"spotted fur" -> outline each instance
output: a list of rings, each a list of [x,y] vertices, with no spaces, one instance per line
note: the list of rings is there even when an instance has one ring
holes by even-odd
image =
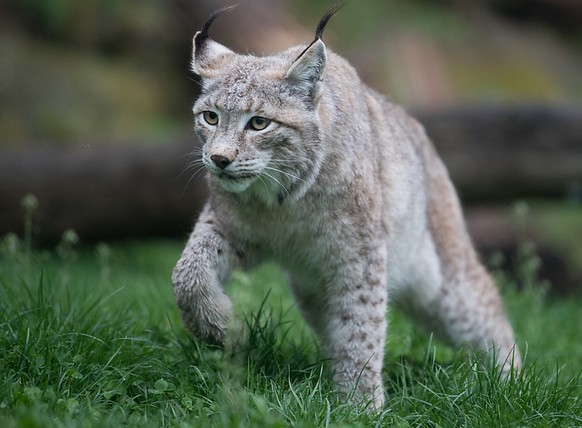
[[[195,129],[203,145],[203,162],[207,168],[210,197],[172,274],[175,296],[185,325],[199,338],[223,344],[232,304],[222,289],[232,270],[251,267],[264,260],[275,260],[290,274],[292,291],[308,323],[314,330],[332,361],[333,377],[340,393],[354,393],[355,400],[370,399],[375,408],[383,405],[382,370],[387,329],[386,314],[388,300],[393,301],[428,329],[454,345],[468,344],[479,350],[498,352],[498,361],[508,367],[520,365],[519,352],[513,348],[515,340],[494,283],[480,262],[467,234],[459,203],[447,172],[421,126],[404,111],[364,84],[348,62],[326,48],[321,38],[327,15],[311,45],[294,47],[266,58],[237,54],[208,37],[209,23],[195,36],[192,69],[202,77],[202,93],[194,105]],[[251,126],[255,117],[270,120],[265,129],[257,130]]]

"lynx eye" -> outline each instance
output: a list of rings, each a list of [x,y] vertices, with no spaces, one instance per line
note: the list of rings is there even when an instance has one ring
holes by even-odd
[[[270,119],[268,119],[264,117],[258,116],[254,116],[249,120],[248,125],[251,129],[258,131],[264,130],[270,123]]]
[[[203,113],[203,117],[206,122],[210,125],[217,125],[219,120],[218,114],[212,111],[204,111]]]

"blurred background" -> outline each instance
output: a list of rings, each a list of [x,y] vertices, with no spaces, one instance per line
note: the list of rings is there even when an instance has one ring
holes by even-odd
[[[188,167],[193,160],[189,154],[197,144],[192,131],[191,106],[198,92],[196,77],[189,72],[192,37],[212,11],[233,2],[200,0],[0,0],[0,237],[12,231],[22,235],[27,227],[26,213],[33,209],[34,238],[38,243],[57,241],[66,229],[74,229],[83,242],[149,237],[185,238],[205,198],[204,174]],[[582,289],[582,1],[571,0],[353,0],[331,22],[324,35],[327,46],[349,59],[366,82],[409,110],[423,122],[447,164],[464,204],[471,233],[485,257],[501,260],[510,267],[524,241],[535,243],[543,263],[542,270],[558,294]],[[239,7],[214,23],[211,36],[237,51],[263,55],[312,40],[315,26],[331,2],[322,0],[238,0]],[[23,205],[24,195],[35,195]]]

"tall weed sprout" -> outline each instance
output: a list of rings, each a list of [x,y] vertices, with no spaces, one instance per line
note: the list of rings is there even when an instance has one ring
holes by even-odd
[[[75,248],[79,241],[79,236],[75,231],[71,229],[67,229],[61,236],[61,240],[57,246],[56,250],[57,254],[63,261],[68,262],[72,262],[76,260],[78,255]]]
[[[79,236],[73,229],[67,229],[63,233],[60,241],[56,248],[56,253],[63,262],[62,275],[62,281],[65,286],[70,282],[70,277],[69,273],[71,265],[77,260],[78,256],[76,249],[76,247],[79,242]]]
[[[542,280],[539,275],[542,264],[541,260],[537,253],[537,247],[531,236],[530,227],[531,214],[529,205],[523,201],[518,201],[513,208],[513,215],[516,226],[518,230],[519,245],[517,249],[514,270],[515,268],[515,279],[522,289],[529,291],[535,290],[539,293],[545,294],[549,288],[549,284],[547,280]]]
[[[21,205],[24,210],[24,233],[25,251],[27,258],[30,258],[32,251],[32,238],[34,231],[34,216],[39,206],[39,202],[36,196],[30,193],[26,194],[22,200]]]
[[[95,248],[95,252],[100,269],[100,277],[103,282],[110,280],[111,274],[111,266],[112,250],[110,246],[103,242],[99,242]]]
[[[0,256],[6,257],[8,259],[12,260],[16,260],[22,253],[22,242],[19,238],[15,233],[9,233],[0,239]]]

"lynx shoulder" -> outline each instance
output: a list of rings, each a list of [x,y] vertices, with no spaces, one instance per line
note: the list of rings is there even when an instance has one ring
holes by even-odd
[[[467,234],[459,202],[447,172],[421,126],[404,111],[364,84],[348,61],[330,51],[321,40],[324,27],[338,8],[333,8],[319,21],[314,42],[265,57],[238,54],[208,37],[208,31],[214,19],[227,10],[216,11],[194,38],[192,70],[202,78],[202,93],[194,105],[195,129],[202,144],[202,160],[208,171],[209,198],[173,272],[174,293],[184,324],[200,339],[223,343],[232,305],[222,287],[234,269],[247,269],[264,260],[276,260],[289,274],[291,288],[303,314],[331,359],[334,381],[340,393],[354,392],[355,399],[370,399],[375,407],[383,405],[382,371],[387,330],[386,315],[388,301],[400,307],[431,332],[454,345],[466,344],[494,355],[505,369],[520,366],[520,357],[495,284],[480,262]]]

